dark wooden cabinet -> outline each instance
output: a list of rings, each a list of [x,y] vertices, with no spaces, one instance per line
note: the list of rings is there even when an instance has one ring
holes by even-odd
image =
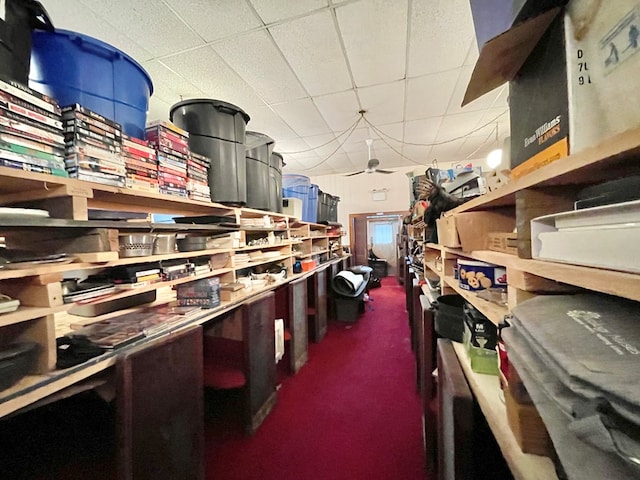
[[[309,311],[308,317],[309,339],[316,343],[320,342],[325,336],[327,329],[327,280],[328,266],[317,270],[308,280],[308,301]]]
[[[297,280],[291,281],[288,285],[289,296],[288,300],[289,304],[289,316],[288,321],[291,336],[290,347],[290,368],[292,373],[296,373],[306,362],[308,358],[308,336],[307,313],[307,279],[303,277]]]
[[[120,356],[117,363],[117,410],[119,445],[118,480],[195,480],[204,478],[204,463],[202,359],[202,329],[198,326],[178,333],[173,333],[161,340],[128,351]]]
[[[275,296],[273,292],[268,292],[246,301],[242,307],[243,336],[247,381],[247,397],[249,421],[247,422],[249,433],[255,432],[271,410],[276,400],[275,332]]]

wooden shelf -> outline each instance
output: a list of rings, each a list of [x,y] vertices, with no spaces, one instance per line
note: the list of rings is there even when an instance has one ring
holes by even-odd
[[[493,323],[497,325],[501,322],[504,316],[508,314],[508,308],[488,301],[479,297],[474,293],[460,288],[458,281],[451,276],[444,276],[444,281],[449,287],[453,289],[475,307]]]
[[[520,178],[509,182],[499,189],[471,200],[456,208],[447,212],[447,215],[454,215],[461,212],[514,205],[516,192],[533,187],[589,184],[609,178],[615,178],[638,172],[637,158],[640,153],[640,127],[622,133],[605,140],[596,146],[555,161]]]
[[[249,268],[260,265],[278,262],[291,258],[292,254],[286,254],[279,257],[270,258],[259,261],[253,262],[249,262],[245,264],[241,265],[234,265],[233,269],[235,271],[244,269]]]
[[[62,312],[71,308],[71,304],[55,307],[36,307],[20,306],[16,311],[8,313],[0,314],[0,327],[2,327],[43,317],[52,314]]]
[[[559,282],[590,290],[622,297],[640,302],[640,275],[631,273],[545,261],[540,260],[522,259],[513,255],[491,251],[483,251],[463,252],[457,249],[453,249],[432,244],[427,244],[428,247],[464,257],[495,264],[511,269],[525,272]]]
[[[504,399],[497,376],[480,374],[473,371],[464,344],[452,342],[468,382],[507,462],[516,480],[558,480],[552,460],[546,457],[523,453],[511,431],[507,421]]]
[[[297,241],[284,241],[282,242],[273,244],[269,244],[249,246],[242,247],[232,249],[236,252],[252,251],[257,250],[268,249],[272,249],[281,247],[294,245],[302,243]]]
[[[106,268],[141,263],[145,263],[184,258],[185,259],[198,257],[209,256],[221,253],[231,253],[232,249],[211,249],[186,252],[177,252],[168,254],[123,258],[113,261],[97,263],[73,263],[44,265],[37,267],[26,269],[12,270],[6,269],[0,271],[0,280],[40,275],[78,270]]]

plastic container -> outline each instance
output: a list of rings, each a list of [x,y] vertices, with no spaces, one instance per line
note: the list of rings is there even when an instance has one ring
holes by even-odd
[[[328,208],[327,221],[332,222],[338,222],[338,204],[340,200],[340,197],[332,195],[329,195],[329,204]]]
[[[471,291],[474,291],[497,287],[506,287],[506,271],[504,267],[494,265],[479,261],[458,259],[457,263],[459,275],[459,284],[460,288]]]
[[[211,159],[211,165],[209,169],[209,179],[210,195],[213,202],[239,206],[244,206],[247,202],[246,167],[245,144],[190,133],[188,144],[191,151],[206,156]]]
[[[318,222],[318,207],[319,189],[318,185],[311,184],[308,190],[307,201],[303,208],[303,216],[302,220],[307,222],[316,223]]]
[[[269,163],[269,192],[270,204],[269,211],[273,212],[282,213],[283,209],[282,194],[282,169],[284,165],[283,155],[277,152],[272,152]]]
[[[27,86],[29,74],[32,43],[32,30],[37,29],[53,30],[53,26],[44,7],[39,2],[31,0],[6,0],[0,8],[4,11],[0,11],[0,75],[10,80],[14,80]]]
[[[272,138],[259,132],[247,131],[245,144],[246,152],[246,171],[247,207],[264,210],[269,210],[271,205],[270,193],[269,189],[270,183],[269,165],[270,159],[275,143]]]
[[[317,214],[317,222],[329,221],[330,197],[332,197],[328,194],[320,190],[318,191]]]
[[[170,110],[170,117],[172,122],[190,133],[217,138],[237,143],[245,143],[246,124],[250,121],[250,116],[240,108],[235,105],[220,100],[210,99],[189,99],[173,105]]]
[[[294,174],[284,174],[282,177],[282,184],[283,188],[288,188],[301,186],[305,187],[309,187],[311,184],[310,178],[306,176],[302,175]]]
[[[29,78],[29,86],[56,99],[62,107],[76,103],[120,124],[124,133],[137,138],[144,138],[149,99],[153,92],[153,85],[150,76],[135,60],[109,44],[88,36],[65,30],[56,30],[52,32],[34,31],[32,37],[31,68]]]
[[[442,337],[458,342],[463,342],[465,320],[464,313],[464,307],[465,301],[463,297],[456,294],[439,296],[432,306],[434,310],[434,327],[436,332]]]

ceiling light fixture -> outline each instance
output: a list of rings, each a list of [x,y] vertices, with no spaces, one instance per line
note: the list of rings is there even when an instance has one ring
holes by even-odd
[[[501,164],[502,160],[503,152],[499,145],[499,138],[498,123],[496,123],[496,129],[495,127],[496,137],[496,142],[497,148],[493,150],[488,154],[486,159],[487,165],[490,169],[495,169]]]

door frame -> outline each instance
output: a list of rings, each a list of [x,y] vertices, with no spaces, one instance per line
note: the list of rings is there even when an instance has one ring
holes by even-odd
[[[363,213],[349,214],[349,233],[350,251],[354,262],[357,257],[357,243],[355,225],[356,219],[361,219],[366,221],[369,217],[379,217],[399,215],[402,219],[410,212],[406,211],[384,211],[382,212],[375,212]],[[365,238],[365,256],[369,257],[366,251],[368,244],[368,240]]]

